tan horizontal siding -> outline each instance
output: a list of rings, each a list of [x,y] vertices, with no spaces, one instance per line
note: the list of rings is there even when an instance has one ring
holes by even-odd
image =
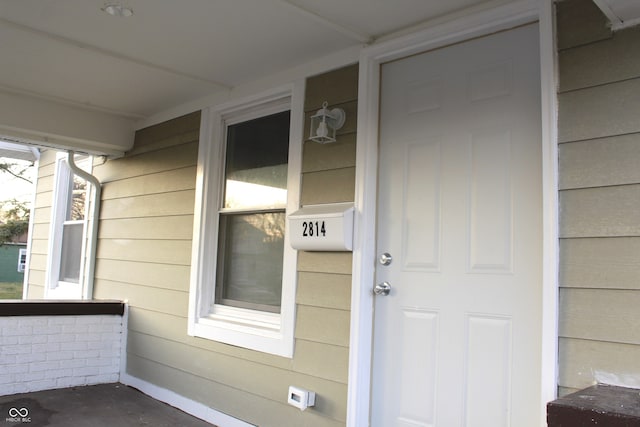
[[[630,378],[637,378],[638,366],[638,360],[640,360],[640,346],[633,345],[598,341],[560,338],[559,345],[559,363],[562,368],[559,373],[559,384],[563,387],[582,389],[590,386],[596,383],[596,378],[602,378],[605,374],[610,378],[615,378],[622,384]]]
[[[193,130],[186,130],[186,132],[177,134],[172,136],[168,136],[154,141],[152,144],[144,145],[137,143],[131,150],[127,152],[127,156],[136,156],[161,149],[199,141],[199,129]]]
[[[43,299],[44,297],[44,286],[40,285],[40,284],[30,280],[29,282],[28,299]]]
[[[224,354],[228,356],[251,361],[269,366],[273,366],[282,369],[291,369],[292,363],[290,359],[265,353],[253,351],[239,347],[227,345],[216,341],[186,336],[187,324],[186,314],[174,315],[146,309],[141,307],[133,307],[129,313],[129,329],[144,334],[182,343],[191,347],[196,347],[209,352]]]
[[[50,208],[53,203],[53,191],[45,191],[47,192],[37,193],[36,198],[34,205],[37,214],[39,209],[43,209]],[[48,219],[50,221],[50,213]],[[44,218],[40,214],[39,217]]]
[[[640,108],[640,99],[637,95],[640,91],[640,78],[616,83],[593,87],[587,89],[559,94],[559,113],[558,136],[559,142],[564,142],[599,138],[640,132],[640,122],[637,116],[637,112]]]
[[[354,200],[355,186],[355,167],[312,172],[303,174],[302,186],[301,205],[307,205],[346,202],[351,202]]]
[[[617,238],[560,239],[560,286],[569,287],[612,289],[640,289],[640,237],[621,237]]]
[[[188,306],[188,293],[181,290],[164,289],[138,285],[124,282],[116,282],[111,280],[101,279],[96,279],[94,295],[96,299],[113,299],[126,300],[131,307],[139,307],[148,310],[161,312],[178,316],[185,314]]]
[[[559,144],[559,168],[562,172],[559,178],[559,189],[571,189],[640,183],[640,167],[638,167],[638,159],[640,159],[640,133],[636,133],[600,139],[563,144]]]
[[[640,326],[637,309],[640,305],[640,292],[633,290],[626,290],[563,288],[560,292],[560,305],[565,308],[560,312],[559,321],[559,336],[566,337],[630,344],[640,344]]]
[[[236,388],[241,389],[253,394],[257,394],[282,403],[286,405],[282,398],[282,390],[286,391],[299,374],[285,369],[281,369],[227,355],[211,353],[202,349],[187,346],[181,343],[169,341],[158,337],[131,332],[129,336],[128,352],[137,356],[179,369],[219,383],[231,385]],[[329,397],[332,393],[343,389],[343,385],[320,378],[309,377],[304,379],[319,393]],[[192,357],[183,357],[188,352]],[[237,375],[240,371],[245,375]]]
[[[350,310],[351,292],[351,275],[343,274],[319,273],[301,271],[298,275],[298,283],[296,297],[297,303],[309,306],[332,308],[346,310]]]
[[[36,268],[29,268],[27,299],[39,299],[44,298],[44,291],[46,283],[46,271]]]
[[[50,224],[46,222],[38,222],[40,223],[34,221],[31,233],[31,238],[38,240],[48,240],[50,229]]]
[[[640,184],[633,185],[560,191],[560,236],[565,238],[570,237],[603,237],[626,236],[640,236],[640,221],[638,221],[638,212],[640,212]]]
[[[195,190],[185,190],[167,193],[147,195],[125,198],[107,200],[103,201],[101,208],[101,219],[127,218],[152,217],[180,215],[192,215],[195,201]]]
[[[38,176],[35,190],[37,194],[42,194],[48,192],[52,192],[54,187],[54,175],[48,175],[46,176]]]
[[[297,311],[296,334],[296,338],[327,344],[338,346],[348,347],[349,343],[349,333],[350,313],[349,311],[299,305]]]
[[[241,420],[264,427],[305,426],[328,427],[335,427],[344,426],[344,422],[337,421],[330,418],[323,417],[316,412],[318,408],[325,409],[332,401],[323,401],[318,397],[316,408],[304,412],[290,406],[286,407],[281,403],[239,390],[233,387],[213,382],[204,378],[141,358],[131,354],[129,358],[131,371],[134,375],[185,396],[192,396],[196,400],[228,414],[233,414]],[[342,395],[346,398],[346,392]]]
[[[45,271],[47,268],[47,255],[45,254],[32,253],[30,257],[29,264],[30,269],[35,270]]]
[[[177,136],[188,134],[191,135],[198,133],[200,121],[200,110],[153,126],[151,126],[137,131],[136,134],[134,147],[128,154],[147,146],[151,145],[153,149],[157,148],[159,144],[161,145],[163,141],[170,140]]]
[[[109,219],[101,220],[99,234],[99,238],[110,239],[121,239],[125,238],[134,239],[144,239],[187,240],[192,238],[193,224],[193,215],[180,215],[176,216],[149,217],[137,218]]]
[[[591,0],[566,0],[557,3],[560,46],[566,49],[559,52],[560,82],[558,134],[559,138],[560,237],[559,281],[560,285],[559,328],[560,337],[559,358],[559,391],[564,393],[587,387],[598,381],[614,381],[620,384],[639,383],[640,373],[636,362],[640,354],[640,329],[637,325],[637,305],[640,301],[640,223],[637,219],[640,206],[640,125],[635,113],[640,105],[640,62],[636,55],[630,55],[640,44],[640,31],[636,28],[612,33],[601,24],[607,20]]]
[[[327,73],[308,78],[306,87],[305,98],[305,111],[308,111],[321,108],[323,102],[327,101],[331,105],[357,100],[358,96],[358,66],[354,65]]]
[[[49,250],[49,235],[53,189],[53,177],[56,165],[56,152],[52,150],[43,150],[38,161],[38,178],[35,191],[35,197],[32,209],[31,220],[33,227],[30,236],[30,260],[28,268],[27,299],[40,299],[44,298],[47,273],[47,257]]]
[[[98,259],[123,260],[150,263],[164,263],[174,265],[182,265],[189,266],[191,259],[191,241],[175,240],[142,240],[120,239],[101,239],[98,244],[97,255]]]
[[[296,342],[296,354],[293,363],[293,367],[296,372],[303,373],[312,376],[338,382],[346,386],[348,375],[348,360],[349,352],[348,348],[298,339]]]
[[[57,152],[52,150],[46,150],[41,153],[40,158],[38,162],[39,167],[38,174],[44,177],[49,176],[53,176],[55,173]]]
[[[322,145],[312,141],[307,141],[304,143],[302,172],[315,172],[330,169],[355,167],[356,145],[356,133],[350,133],[345,135],[340,135],[335,143]]]
[[[151,174],[124,180],[110,182],[104,185],[103,190],[103,199],[105,200],[145,195],[159,194],[184,190],[193,190],[195,187],[196,166],[189,166],[189,167]]]
[[[109,161],[104,164],[94,168],[94,173],[99,180],[104,183],[147,175],[165,171],[193,166],[197,165],[197,154],[198,146],[197,142],[192,142],[187,144],[165,148],[130,157]]]
[[[32,254],[45,254],[45,256],[48,252],[48,239],[34,239],[32,242],[31,248]]]
[[[157,263],[143,263],[127,260],[122,260],[100,259],[97,263],[95,277],[99,279],[104,279],[134,285],[139,285],[154,288],[158,288],[188,292],[189,288],[190,266],[182,265],[173,265]]]
[[[351,274],[352,268],[352,254],[349,252],[311,252],[301,251],[298,255],[298,271],[303,272],[331,273],[338,274]]]
[[[128,326],[129,330],[166,339],[187,344],[188,337],[185,333],[187,326],[187,318],[184,312],[177,315],[155,310],[150,310],[147,308],[139,306],[131,308],[129,312],[129,322]]]
[[[167,341],[159,338],[131,332],[129,336],[128,353],[216,383],[231,386],[246,393],[259,396],[279,403],[281,411],[288,411],[287,405],[282,393],[287,390],[291,384],[301,380],[302,374],[283,369],[276,368],[220,354],[214,354],[197,348],[189,347],[179,343]],[[336,420],[344,419],[347,415],[330,403],[336,396],[345,395],[345,385],[311,376],[307,376],[303,381],[314,389],[319,397],[324,395],[326,406],[320,403],[313,410]],[[224,412],[224,408],[217,401],[215,406]],[[262,419],[258,417],[260,425],[264,425]],[[188,353],[188,358],[183,357]]]
[[[561,92],[579,89],[631,79],[640,77],[640,59],[638,55],[629,53],[640,51],[640,28],[636,27],[616,32],[610,37],[603,40],[560,52],[559,57],[559,68],[560,72]]]
[[[566,49],[590,43],[611,37],[610,24],[608,20],[594,2],[582,0],[563,0],[554,2],[556,9],[557,45],[558,49]]]

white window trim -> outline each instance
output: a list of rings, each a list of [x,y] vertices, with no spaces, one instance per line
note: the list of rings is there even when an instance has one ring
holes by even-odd
[[[234,123],[269,114],[270,106],[274,108],[273,113],[290,109],[290,135],[286,214],[294,212],[299,206],[302,148],[304,116],[304,80],[278,88],[260,95],[208,108],[202,109],[196,187],[188,327],[188,334],[254,350],[286,357],[293,357],[295,316],[295,297],[297,274],[297,253],[289,243],[288,221],[285,226],[284,258],[281,312],[277,314],[239,308],[216,306],[213,313],[211,307],[216,276],[218,212],[223,180],[225,139],[223,121],[230,116],[228,123]],[[282,108],[283,102],[287,102],[287,108]]]
[[[52,212],[49,236],[49,254],[47,262],[47,269],[48,273],[46,277],[45,294],[45,299],[82,299],[84,294],[85,280],[87,237],[87,228],[90,205],[92,186],[87,187],[85,210],[85,220],[73,222],[83,222],[83,235],[81,251],[83,255],[80,266],[79,283],[68,282],[59,280],[63,232],[68,206],[68,189],[67,185],[73,173],[66,162],[67,153],[59,152],[56,156],[56,162],[52,200]]]

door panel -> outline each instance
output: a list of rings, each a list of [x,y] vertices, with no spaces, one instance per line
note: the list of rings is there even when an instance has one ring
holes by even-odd
[[[377,265],[376,282],[388,281],[392,287],[390,295],[376,297],[374,335],[372,426],[498,427],[503,426],[541,426],[540,377],[542,252],[541,157],[538,45],[538,26],[530,25],[385,64],[382,68],[377,249],[394,257],[389,266]]]
[[[403,178],[402,223],[402,258],[405,269],[419,271],[435,271],[439,270],[440,250],[440,185],[439,181],[440,173],[440,141],[436,139],[423,143],[408,143],[402,169],[405,174]],[[420,197],[408,197],[412,194],[420,194]]]

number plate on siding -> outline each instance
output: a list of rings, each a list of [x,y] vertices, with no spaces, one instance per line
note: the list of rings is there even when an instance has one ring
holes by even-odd
[[[354,208],[353,203],[335,203],[337,204],[308,205],[288,216],[289,222],[289,238],[291,246],[296,250],[317,251],[351,251],[353,239],[353,226]]]

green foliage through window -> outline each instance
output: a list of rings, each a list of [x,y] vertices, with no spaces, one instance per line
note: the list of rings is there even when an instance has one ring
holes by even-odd
[[[0,220],[0,245],[7,243],[27,232],[29,225],[29,209],[26,203],[23,203],[16,200],[12,200],[4,202],[0,202],[1,215]],[[5,206],[10,207],[5,210]]]

